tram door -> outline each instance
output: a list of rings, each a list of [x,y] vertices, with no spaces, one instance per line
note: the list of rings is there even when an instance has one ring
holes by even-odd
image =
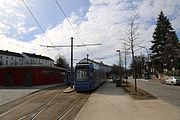
[[[12,86],[13,82],[12,75],[12,73],[8,72],[6,74],[5,72],[4,81],[4,86],[10,86],[8,87]]]
[[[29,87],[33,86],[32,85],[32,73],[30,72],[26,73],[25,72],[24,82],[24,86]]]

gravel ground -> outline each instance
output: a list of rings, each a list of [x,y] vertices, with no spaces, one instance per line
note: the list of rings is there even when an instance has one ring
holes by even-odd
[[[37,86],[36,86],[29,88],[21,88],[23,89],[17,88],[11,88],[13,89],[7,88],[9,89],[5,88],[0,88],[0,105],[2,105],[17,99],[27,95],[33,92],[46,88],[58,85],[62,85],[60,84],[53,84],[53,85]]]

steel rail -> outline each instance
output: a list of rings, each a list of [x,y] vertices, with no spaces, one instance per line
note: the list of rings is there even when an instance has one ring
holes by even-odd
[[[63,90],[61,91],[60,91],[53,96],[52,96],[50,100],[41,106],[36,109],[35,109],[31,112],[18,119],[18,120],[22,120],[26,118],[28,118],[28,117],[33,115],[34,116],[30,119],[33,120],[46,108],[46,107],[51,104],[55,102],[56,101],[52,101],[56,99],[55,98],[59,95],[62,94],[64,90]],[[65,97],[67,96],[65,96],[60,99],[63,99]]]

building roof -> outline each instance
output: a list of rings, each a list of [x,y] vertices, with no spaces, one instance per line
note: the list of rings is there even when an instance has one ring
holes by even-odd
[[[3,69],[11,69],[15,68],[13,69],[20,68],[28,68],[26,69],[33,68],[49,68],[58,70],[67,71],[67,69],[59,67],[53,66],[48,66],[34,65],[29,65],[31,66],[25,65],[21,65],[19,66],[2,66],[1,65],[0,70]]]
[[[112,68],[111,67],[111,66],[108,65],[103,63],[101,60],[101,62],[97,62],[93,60],[85,58],[80,61],[78,62],[81,63],[86,63],[91,62],[89,63],[94,63],[108,67]]]
[[[29,57],[34,58],[47,60],[54,61],[54,60],[46,56],[37,55],[35,54],[27,53],[23,52],[23,54],[27,55]]]
[[[13,52],[7,51],[9,50],[3,51],[5,50],[0,50],[0,55],[6,55],[11,56],[24,58],[21,54]]]

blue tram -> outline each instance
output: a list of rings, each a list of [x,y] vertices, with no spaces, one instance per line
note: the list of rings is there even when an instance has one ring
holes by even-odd
[[[78,91],[88,91],[96,89],[96,88],[106,81],[106,72],[102,69],[101,68],[98,64],[90,63],[80,63],[76,65],[75,70],[75,90]]]

